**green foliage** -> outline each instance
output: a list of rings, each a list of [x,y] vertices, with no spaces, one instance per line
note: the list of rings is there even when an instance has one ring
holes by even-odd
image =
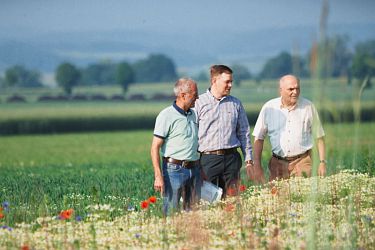
[[[5,86],[5,82],[4,78],[0,76],[0,88],[4,87]]]
[[[135,206],[142,200],[154,194],[152,186],[153,177],[150,157],[148,153],[152,137],[152,131],[135,131],[127,133],[65,134],[67,135],[46,136],[6,137],[0,146],[2,153],[0,157],[0,170],[7,173],[0,176],[0,201],[7,201],[12,205],[13,213],[17,215],[12,222],[30,221],[40,216],[38,209],[41,203],[50,207],[49,216],[53,216],[68,206],[76,209],[78,214],[82,214],[86,207],[93,204],[94,196],[97,203],[115,205],[119,207]],[[110,197],[119,197],[116,200]]]
[[[282,52],[278,55],[268,60],[264,66],[260,74],[261,79],[262,78],[266,78],[270,79],[279,78],[284,75],[293,73],[297,74],[301,77],[306,76],[306,74],[304,68],[304,63],[302,59],[298,57],[292,57],[289,53],[284,51],[285,52]],[[296,71],[298,70],[299,72]]]
[[[116,83],[120,85],[121,85],[124,95],[128,90],[128,88],[131,83],[133,83],[135,79],[135,75],[133,70],[130,64],[126,62],[121,62],[123,63],[118,64],[116,72]]]
[[[4,80],[6,85],[16,87],[38,87],[42,86],[41,82],[40,81],[40,74],[38,71],[34,71],[28,70],[22,66],[17,65],[7,69],[5,72],[5,78]]]
[[[357,78],[361,81],[367,76],[371,79],[371,77],[375,75],[375,40],[371,41],[370,41],[358,44],[356,47],[355,53],[352,66],[353,76]]]
[[[81,74],[80,85],[112,85],[116,83],[116,79],[115,79],[117,64],[115,64],[108,62],[103,62],[105,63],[92,64],[88,65],[85,69],[81,70]]]
[[[341,36],[337,35],[332,38],[328,39],[326,42],[328,50],[328,61],[330,62],[328,66],[328,76],[333,77],[347,76],[349,69],[352,57],[352,55],[349,49],[347,44],[349,39],[347,36]]]
[[[208,75],[206,71],[200,71],[197,75],[193,77],[196,81],[208,81],[209,79]]]
[[[147,59],[140,60],[133,64],[133,68],[135,72],[136,82],[156,82],[175,81],[177,77],[176,69],[173,61],[165,55],[161,54],[151,54]]]
[[[252,77],[250,72],[246,66],[239,64],[235,64],[231,66],[232,72],[233,70],[234,80],[234,84],[238,86],[240,86],[241,81],[246,80],[248,80]]]
[[[73,65],[69,63],[61,63],[57,68],[55,74],[55,78],[59,86],[63,88],[66,94],[70,95],[72,92],[73,87],[77,85],[80,78],[80,73],[78,69]]]

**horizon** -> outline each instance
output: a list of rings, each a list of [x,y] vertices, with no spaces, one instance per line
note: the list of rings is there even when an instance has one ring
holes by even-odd
[[[28,67],[33,66],[44,72],[52,71],[55,64],[65,58],[71,60],[80,66],[104,60],[121,60],[133,61],[147,56],[151,53],[163,53],[174,60],[179,71],[195,72],[213,62],[231,63],[235,62],[244,64],[253,73],[258,72],[262,64],[271,57],[284,50],[290,52],[297,49],[304,54],[314,40],[319,40],[319,23],[324,0],[310,1],[287,0],[281,3],[277,1],[252,1],[240,0],[233,3],[209,0],[205,1],[177,2],[170,0],[159,3],[151,3],[147,1],[108,1],[104,3],[97,1],[75,1],[53,2],[40,0],[34,1],[6,1],[1,2],[0,17],[0,45],[3,51],[0,60],[0,71],[13,63],[23,64]],[[350,31],[349,46],[366,39],[375,39],[375,32],[370,32],[373,24],[375,28],[375,1],[363,0],[355,2],[348,0],[333,0],[328,2],[327,35],[337,34],[344,35]],[[7,43],[14,46],[10,48],[3,45]]]

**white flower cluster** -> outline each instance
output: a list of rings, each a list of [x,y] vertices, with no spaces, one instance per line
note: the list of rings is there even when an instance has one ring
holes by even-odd
[[[82,221],[64,221],[51,218],[38,218],[39,229],[27,224],[20,224],[11,230],[0,229],[0,248],[17,248],[26,245],[33,249],[95,249],[167,249],[203,249],[297,249],[304,248],[327,249],[371,249],[375,244],[375,178],[354,172],[347,171],[327,177],[295,178],[270,183],[262,187],[250,187],[239,196],[229,198],[214,205],[204,204],[189,212],[182,212],[166,218],[160,218],[147,209],[136,212],[127,213],[120,217],[108,217],[103,212],[111,212],[114,208],[107,204],[86,206],[90,214]]]

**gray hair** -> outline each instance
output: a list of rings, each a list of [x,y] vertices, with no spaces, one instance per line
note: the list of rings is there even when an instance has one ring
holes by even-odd
[[[191,91],[191,87],[192,85],[196,85],[196,83],[193,79],[185,77],[178,79],[176,82],[173,90],[176,97],[181,93],[188,93]]]

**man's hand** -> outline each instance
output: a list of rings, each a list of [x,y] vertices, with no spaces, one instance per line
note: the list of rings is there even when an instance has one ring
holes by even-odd
[[[265,179],[262,167],[261,167],[260,163],[253,163],[252,161],[248,161],[246,164],[246,171],[248,178],[257,184],[261,184],[265,183]]]
[[[156,176],[155,179],[154,184],[154,188],[156,191],[160,191],[163,195],[164,191],[164,182],[162,176]]]
[[[318,168],[318,175],[321,176],[325,176],[326,174],[326,162],[322,161],[321,161]]]

